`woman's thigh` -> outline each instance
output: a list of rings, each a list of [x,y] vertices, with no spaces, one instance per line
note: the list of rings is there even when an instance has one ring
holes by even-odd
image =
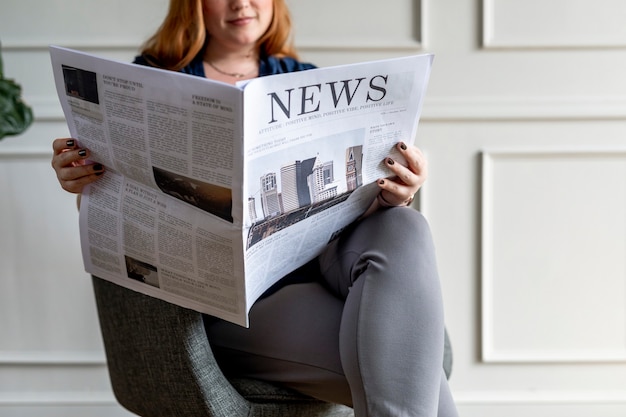
[[[207,333],[218,363],[227,375],[253,378],[279,383],[313,397],[332,402],[351,405],[350,389],[344,375],[339,354],[339,330],[344,302],[333,296],[320,282],[306,282],[287,285],[256,302],[250,312],[250,325],[248,329],[220,320],[206,320]]]

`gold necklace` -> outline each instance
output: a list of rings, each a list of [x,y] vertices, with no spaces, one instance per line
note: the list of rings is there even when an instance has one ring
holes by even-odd
[[[254,73],[254,72],[258,70],[255,68],[246,73],[232,73],[224,71],[219,68],[209,61],[204,61],[212,68],[220,74],[232,77],[239,79],[243,78]]]

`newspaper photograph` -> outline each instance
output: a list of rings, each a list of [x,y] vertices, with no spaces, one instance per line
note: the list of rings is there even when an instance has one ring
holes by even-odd
[[[72,137],[91,152],[91,160],[107,167],[106,175],[83,190],[79,218],[81,246],[86,272],[119,285],[247,327],[249,307],[277,280],[318,256],[325,246],[369,208],[378,191],[376,180],[390,175],[382,162],[389,155],[403,162],[395,147],[398,142],[414,143],[433,56],[428,54],[269,76],[230,85],[194,76],[110,60],[51,45],[50,52],[58,95]]]

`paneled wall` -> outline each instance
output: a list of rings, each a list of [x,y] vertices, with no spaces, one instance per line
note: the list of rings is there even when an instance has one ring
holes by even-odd
[[[620,0],[405,0],[373,1],[289,0],[296,24],[296,40],[304,59],[323,66],[427,52],[436,56],[417,140],[430,159],[430,177],[421,194],[420,207],[431,223],[436,242],[448,325],[456,355],[451,385],[462,417],[623,417],[626,413],[626,112],[626,34],[622,17],[626,15],[626,4]],[[37,121],[24,135],[0,141],[0,416],[126,416],[110,392],[89,280],[82,268],[79,252],[77,217],[73,198],[59,189],[50,166],[50,140],[68,134],[54,92],[47,47],[52,43],[127,61],[135,55],[138,46],[157,26],[165,11],[167,0],[106,1],[62,0],[10,0],[3,2],[0,31],[6,75],[22,84],[25,98],[34,108]]]
[[[0,415],[10,417],[40,417],[130,416],[114,400],[109,384],[89,276],[83,270],[79,244],[75,198],[61,190],[50,166],[51,139],[68,135],[55,90],[48,51],[49,43],[71,47],[127,61],[135,55],[138,44],[155,29],[165,13],[167,0],[133,1],[110,0],[105,2],[73,0],[9,0],[3,2],[0,14],[0,39],[3,51],[5,77],[14,79],[22,86],[25,99],[34,108],[36,123],[21,136],[6,138],[0,142],[0,281]]]

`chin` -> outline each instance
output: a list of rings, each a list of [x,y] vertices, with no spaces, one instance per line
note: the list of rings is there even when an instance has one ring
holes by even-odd
[[[244,48],[254,47],[261,36],[246,36],[244,37],[240,37],[233,39],[233,44],[239,47]]]

